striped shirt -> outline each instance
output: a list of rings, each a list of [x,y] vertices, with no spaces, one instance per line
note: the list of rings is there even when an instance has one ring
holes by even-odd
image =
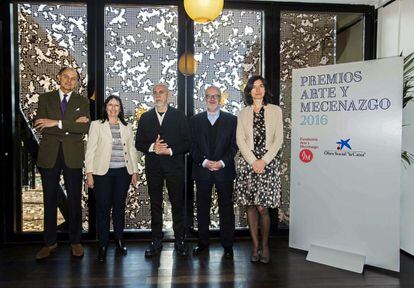
[[[110,163],[109,168],[121,168],[126,166],[123,152],[123,148],[120,131],[119,124],[114,125],[110,124],[110,126],[112,137],[112,150]]]

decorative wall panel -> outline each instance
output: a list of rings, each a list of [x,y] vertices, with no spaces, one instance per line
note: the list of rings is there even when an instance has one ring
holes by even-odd
[[[222,108],[236,115],[243,106],[242,92],[249,77],[253,75],[262,74],[263,50],[263,11],[249,10],[224,9],[222,13],[217,19],[210,23],[206,24],[194,24],[195,53],[194,57],[198,64],[198,68],[194,78],[195,83],[194,88],[194,114],[205,110],[204,90],[210,85],[214,85],[220,88],[222,92]]]

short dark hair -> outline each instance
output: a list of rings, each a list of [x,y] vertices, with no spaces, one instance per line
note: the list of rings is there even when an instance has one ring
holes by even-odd
[[[66,66],[62,67],[59,71],[57,75],[59,75],[59,76],[65,71],[69,69],[71,69],[75,71],[78,77],[78,81],[80,81],[80,74],[77,69],[72,67],[71,67]]]
[[[109,121],[108,115],[106,109],[107,104],[113,99],[115,99],[119,102],[120,106],[120,111],[118,117],[121,123],[125,126],[127,126],[127,123],[124,118],[124,111],[122,101],[120,97],[115,95],[109,95],[105,100],[103,106],[103,115],[101,121],[103,124],[105,121]]]
[[[251,91],[253,88],[254,81],[261,80],[265,88],[265,94],[263,100],[263,105],[266,105],[273,102],[272,101],[273,96],[270,90],[270,88],[267,82],[263,77],[259,75],[255,75],[255,76],[250,77],[245,87],[244,92],[244,104],[247,105],[252,105],[253,103],[253,99],[251,95]]]

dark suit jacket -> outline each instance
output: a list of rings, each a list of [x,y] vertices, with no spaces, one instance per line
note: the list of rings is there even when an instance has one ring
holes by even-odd
[[[220,110],[220,115],[215,124],[217,127],[217,136],[214,145],[215,146],[214,153],[210,156],[210,140],[208,136],[208,130],[210,125],[211,125],[207,117],[207,112],[203,112],[196,115],[191,118],[190,123],[192,138],[191,154],[193,159],[192,174],[193,178],[198,181],[205,180],[232,181],[235,176],[235,171],[234,158],[237,151],[236,136],[237,117],[229,113]],[[214,172],[202,167],[202,164],[205,159],[216,161],[222,160],[226,164],[224,168]]]
[[[36,117],[36,119],[46,118],[56,120],[62,120],[62,130],[57,127],[45,128],[41,131],[42,137],[40,142],[37,165],[42,168],[53,168],[57,158],[59,146],[61,142],[66,166],[69,168],[82,168],[84,159],[84,136],[88,131],[90,123],[76,123],[75,120],[83,115],[90,119],[88,99],[74,92],[71,95],[63,119],[60,108],[60,99],[58,90],[40,95]]]
[[[135,146],[137,150],[142,152],[146,155],[145,166],[147,171],[162,169],[172,171],[177,170],[182,172],[184,168],[184,154],[189,151],[191,141],[189,128],[187,119],[184,113],[174,108],[169,106],[165,115],[161,127],[160,125],[154,108],[142,114],[142,115],[138,123]],[[153,152],[148,151],[152,143],[155,143],[158,133],[161,137],[173,151],[173,156],[165,155],[158,155]]]

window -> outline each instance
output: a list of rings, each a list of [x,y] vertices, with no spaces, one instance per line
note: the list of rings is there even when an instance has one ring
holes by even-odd
[[[20,112],[16,117],[20,118],[21,152],[21,165],[22,169],[21,178],[21,224],[21,230],[25,232],[32,231],[43,231],[43,196],[40,175],[35,166],[33,155],[37,155],[37,148],[32,141],[38,141],[40,136],[33,128],[32,123],[36,112],[39,95],[57,88],[57,73],[64,66],[76,68],[82,77],[78,92],[86,97],[87,69],[86,6],[74,4],[17,4],[18,16],[17,28],[18,32],[19,70],[19,102]],[[62,190],[58,193],[58,223],[64,231],[65,226],[64,222],[68,217],[67,201],[62,178],[61,183]],[[83,215],[83,229],[88,230],[87,194],[83,191],[82,203]]]

